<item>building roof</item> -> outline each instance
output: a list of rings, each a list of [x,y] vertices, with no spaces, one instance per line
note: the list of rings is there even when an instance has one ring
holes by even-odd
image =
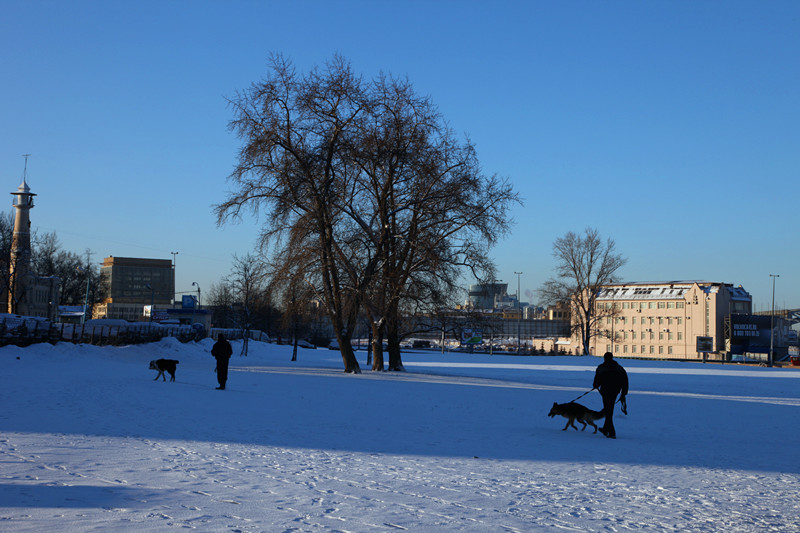
[[[691,281],[643,282],[624,282],[607,285],[601,288],[597,300],[653,300],[684,299],[687,292],[696,285],[706,293],[716,293],[721,286],[726,286],[733,300],[750,301],[752,296],[740,286],[736,287],[725,283],[696,280]]]

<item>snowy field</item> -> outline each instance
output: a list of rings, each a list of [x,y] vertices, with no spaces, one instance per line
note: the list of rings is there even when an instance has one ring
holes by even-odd
[[[183,346],[169,339],[155,345],[104,348],[68,344],[0,348],[0,532],[170,531],[189,528],[201,531],[266,532],[599,531],[800,532],[800,370],[622,360],[630,376],[629,414],[616,416],[617,441],[586,431],[563,430],[566,419],[546,417],[553,402],[569,402],[590,388],[598,357],[524,357],[412,352],[403,355],[408,372],[344,375],[338,352],[300,349],[297,362],[290,362],[291,347],[252,343],[249,357],[240,357],[235,343],[227,391],[217,391],[210,340]],[[154,381],[147,362],[160,357],[179,359],[176,383]],[[596,410],[602,406],[599,395],[594,391],[579,401]]]

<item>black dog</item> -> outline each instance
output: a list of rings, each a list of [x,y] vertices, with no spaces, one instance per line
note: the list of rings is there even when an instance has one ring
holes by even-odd
[[[162,377],[163,381],[166,381],[165,372],[169,373],[171,377],[170,381],[174,383],[175,379],[176,365],[180,362],[176,360],[166,359],[159,359],[150,362],[149,369],[159,371],[155,379],[156,380],[160,377]]]

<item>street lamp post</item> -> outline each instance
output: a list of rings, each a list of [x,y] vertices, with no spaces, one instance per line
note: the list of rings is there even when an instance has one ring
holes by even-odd
[[[192,282],[192,286],[196,286],[198,294],[197,301],[196,305],[193,307],[192,318],[192,323],[194,323],[195,307],[198,311],[199,310],[200,304],[200,298],[201,292],[200,285],[196,282]]]
[[[176,302],[175,295],[175,285],[176,263],[176,256],[180,253],[176,251],[171,253],[173,257],[172,272],[173,270],[172,279],[172,298],[173,308]]]
[[[516,297],[517,303],[518,316],[517,325],[517,353],[519,356],[520,350],[520,343],[521,316],[520,295],[520,277],[523,272],[515,272],[518,278],[518,285]]]
[[[491,291],[493,295],[493,301],[491,313],[491,319],[490,330],[491,328],[490,347],[489,354],[493,355],[494,336],[496,325],[496,320],[495,313],[497,301],[497,296],[496,287],[499,282],[502,282],[502,280],[493,279],[491,282]],[[503,333],[505,328],[503,327]]]
[[[192,282],[192,286],[196,286],[197,288],[198,295],[197,302],[197,306],[199,310],[200,304],[200,300],[201,292],[200,285],[196,282]]]
[[[772,368],[774,357],[773,353],[774,339],[774,329],[775,299],[775,286],[776,278],[781,276],[777,275],[770,274],[770,277],[772,277],[773,284],[772,291],[772,306],[771,315],[770,346],[768,360],[768,366]]]
[[[84,310],[81,323],[85,325],[86,316],[88,305],[88,301],[90,289],[91,279],[87,273],[87,287],[85,296],[84,309]]]

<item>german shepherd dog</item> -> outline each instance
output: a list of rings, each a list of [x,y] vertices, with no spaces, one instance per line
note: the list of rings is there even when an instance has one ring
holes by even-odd
[[[180,362],[176,360],[166,359],[158,359],[150,362],[149,369],[159,371],[155,379],[156,380],[160,377],[162,377],[163,381],[166,381],[165,372],[169,373],[171,377],[170,381],[174,383],[175,379],[176,365]]]
[[[550,418],[559,415],[569,419],[563,430],[565,430],[570,426],[577,430],[577,428],[574,424],[575,420],[583,424],[582,431],[585,430],[587,424],[591,425],[594,429],[594,433],[597,433],[599,427],[593,422],[604,418],[604,413],[591,410],[581,404],[573,402],[562,404],[554,403],[548,415]]]

